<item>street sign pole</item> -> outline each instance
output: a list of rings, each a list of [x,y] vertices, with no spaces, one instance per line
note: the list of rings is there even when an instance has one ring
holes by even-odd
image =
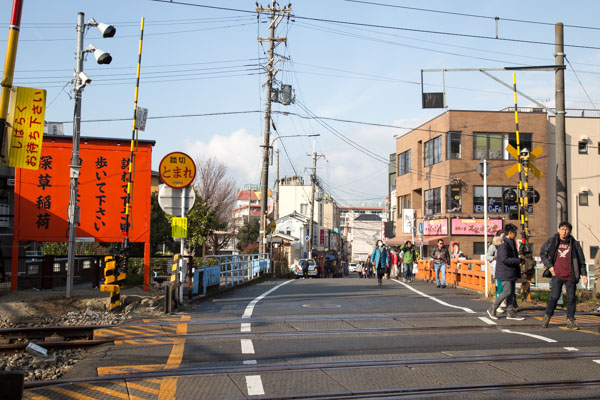
[[[185,264],[184,259],[184,252],[185,240],[182,236],[180,244],[179,268],[178,275],[179,279],[178,286],[178,296],[180,304],[183,304],[183,285],[184,279],[187,274],[184,267]],[[188,189],[188,187],[184,187],[181,191],[181,217],[184,218],[186,213],[185,202],[186,196],[186,192]]]
[[[488,207],[487,184],[487,176],[488,172],[487,167],[487,161],[485,158],[483,161],[483,175],[484,197],[484,244],[485,242],[484,250],[485,254],[487,254],[486,250],[488,245]],[[485,297],[488,298],[488,290],[489,286],[488,277],[488,263],[486,257],[485,268]]]

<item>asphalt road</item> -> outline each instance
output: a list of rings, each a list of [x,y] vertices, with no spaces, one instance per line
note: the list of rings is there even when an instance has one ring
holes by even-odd
[[[241,288],[197,305],[169,319],[153,321],[101,334],[120,336],[115,345],[99,347],[68,376],[67,385],[27,390],[28,398],[106,398],[181,399],[314,398],[331,399],[362,398],[545,399],[600,399],[600,315],[578,315],[581,331],[566,331],[564,313],[558,311],[548,329],[541,328],[542,310],[524,310],[525,321],[490,320],[484,312],[490,303],[474,292],[453,288],[439,289],[430,283],[387,280],[379,288],[375,279],[358,279],[354,274],[349,278],[327,279],[271,280]]]

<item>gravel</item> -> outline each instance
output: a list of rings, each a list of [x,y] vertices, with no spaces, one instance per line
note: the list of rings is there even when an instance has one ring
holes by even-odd
[[[70,326],[93,325],[117,325],[135,317],[144,316],[162,316],[161,300],[157,297],[146,297],[130,296],[123,300],[124,307],[120,313],[103,310],[95,310],[91,308],[63,313],[57,313],[58,315],[27,319],[26,323],[23,319],[13,321],[7,316],[0,315],[0,328],[12,328],[42,326]],[[37,356],[23,351],[0,352],[0,371],[11,371],[20,370],[24,371],[25,381],[44,380],[54,380],[59,378],[86,356],[86,351],[82,349],[64,349],[48,349],[48,358]]]

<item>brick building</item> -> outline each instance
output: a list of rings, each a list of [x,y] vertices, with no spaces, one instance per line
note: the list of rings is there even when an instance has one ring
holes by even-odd
[[[446,244],[459,241],[460,249],[467,257],[478,259],[486,250],[483,227],[483,181],[475,167],[485,157],[492,169],[488,179],[488,234],[492,234],[510,221],[519,227],[515,213],[517,206],[506,199],[505,192],[516,189],[518,182],[518,173],[509,178],[504,173],[515,161],[505,148],[509,144],[516,145],[514,112],[472,111],[460,111],[450,110],[396,139],[396,193],[397,197],[396,236],[387,243],[397,245],[411,239],[410,225],[403,221],[403,214],[407,220],[406,210],[414,209],[414,225],[417,245],[430,246],[423,249],[426,257],[438,238],[443,238]],[[548,125],[546,112],[519,113],[519,122],[521,147],[531,148],[542,147],[544,153],[535,160],[535,164],[544,174],[540,180],[531,175],[530,184],[539,194],[539,202],[533,205],[529,223],[534,253],[538,253],[541,246],[549,233],[547,219],[549,208],[547,190],[547,174],[548,160],[546,148]],[[424,234],[418,234],[422,223]]]

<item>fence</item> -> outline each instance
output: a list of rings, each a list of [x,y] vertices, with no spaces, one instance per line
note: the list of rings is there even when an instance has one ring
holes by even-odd
[[[205,257],[205,264],[194,271],[193,287],[192,294],[199,294],[201,287],[203,296],[207,293],[208,287],[228,288],[236,286],[252,280],[270,271],[271,267],[268,253],[261,254],[239,255],[218,255]],[[207,261],[212,259],[217,261],[217,265],[208,265]]]
[[[446,270],[446,284],[463,287],[485,293],[485,261],[479,260],[453,260]],[[435,282],[435,271],[433,265],[433,260],[418,260],[418,272],[415,277],[423,280]],[[534,275],[531,281],[531,290],[549,290],[549,279],[542,276],[544,268],[542,264],[538,261]],[[588,279],[588,283],[586,289],[590,289],[594,287],[594,267],[593,263],[587,263]],[[490,275],[488,277],[489,291],[495,287],[495,282]],[[583,288],[582,283],[580,283],[580,288]]]

